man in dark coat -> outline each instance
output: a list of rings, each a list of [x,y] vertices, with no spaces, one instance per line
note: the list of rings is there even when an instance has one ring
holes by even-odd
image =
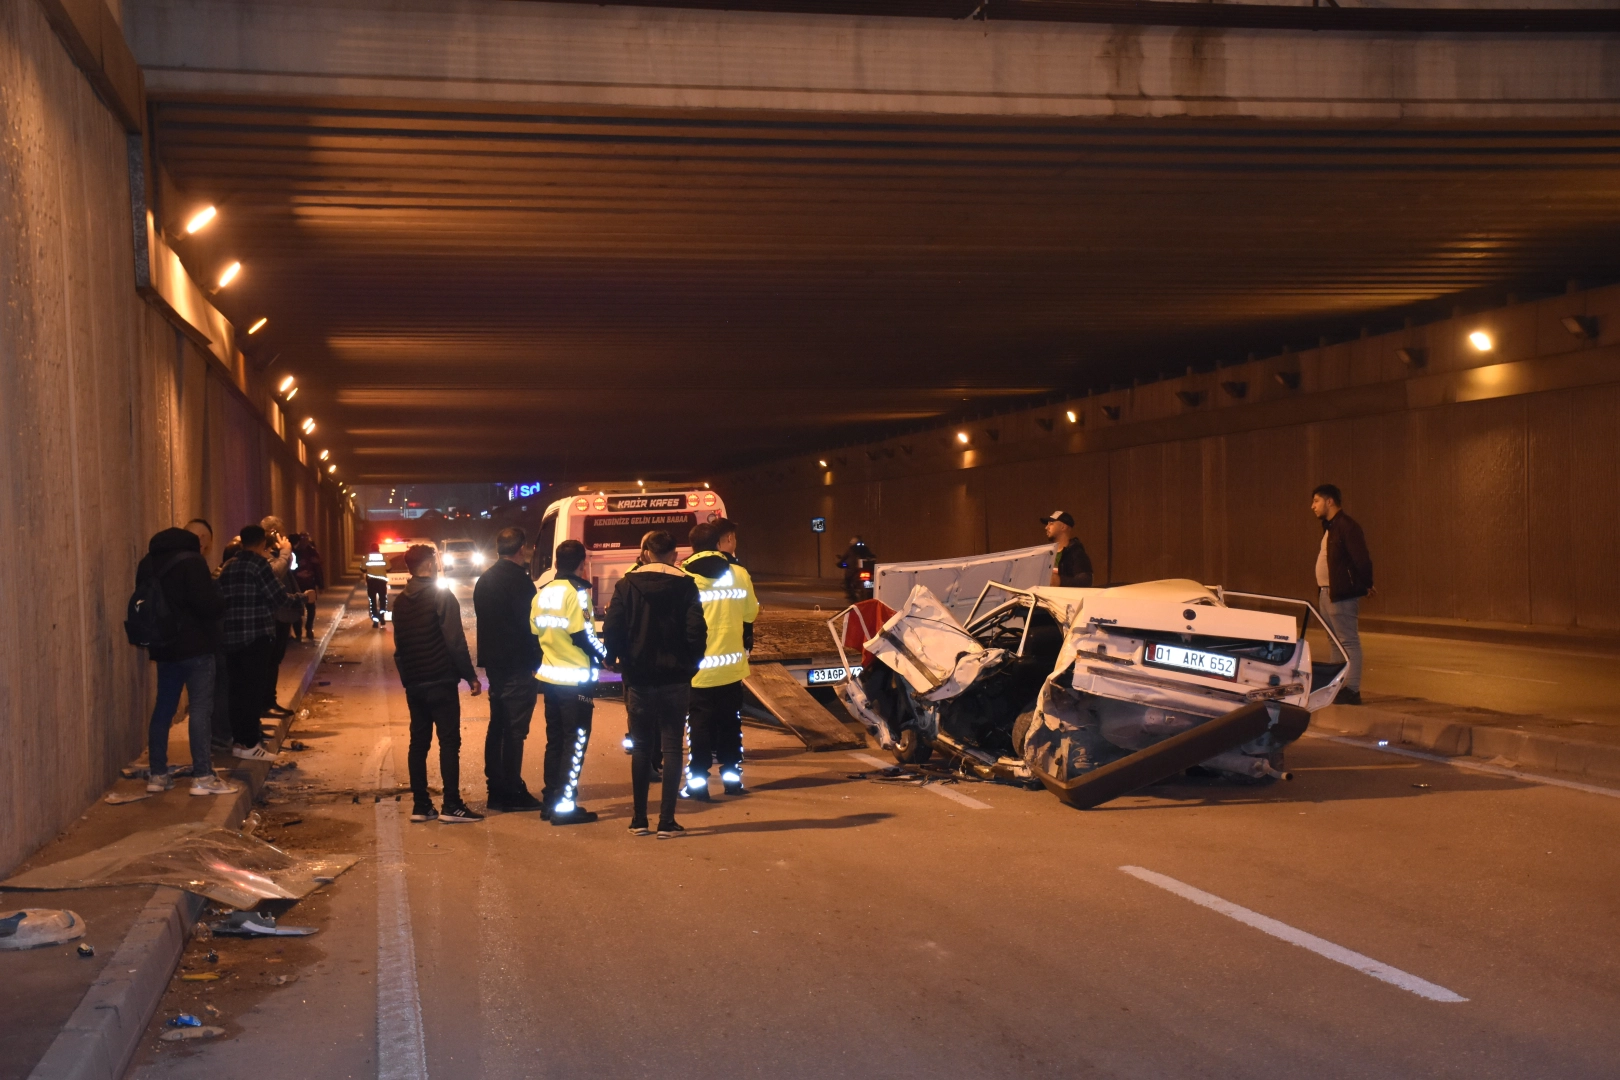
[[[484,817],[466,806],[459,792],[460,714],[458,681],[466,680],[474,697],[482,691],[465,639],[458,602],[452,590],[440,587],[435,548],[417,544],[409,548],[404,557],[413,577],[395,603],[392,625],[395,645],[394,661],[404,687],[411,720],[407,763],[413,802],[412,822],[438,820],[450,824],[482,821]],[[436,730],[439,741],[444,813],[433,808],[427,780],[427,755]]]
[[[1341,509],[1342,495],[1339,488],[1331,484],[1323,484],[1314,489],[1311,504],[1313,512],[1322,524],[1323,534],[1315,569],[1321,613],[1339,640],[1348,661],[1347,677],[1334,701],[1338,704],[1361,705],[1362,652],[1358,624],[1360,600],[1374,592],[1373,566],[1361,526]]]
[[[661,839],[678,837],[684,830],[674,818],[681,778],[680,756],[691,682],[704,658],[707,630],[697,585],[675,565],[676,541],[667,531],[652,531],[643,538],[640,563],[618,581],[603,624],[608,663],[617,663],[623,675],[632,743],[633,815],[629,830],[636,835],[648,834],[648,793],[654,753],[662,756],[662,793],[657,835]]]
[[[219,648],[220,619],[225,609],[224,600],[210,573],[197,535],[185,529],[169,528],[158,533],[149,541],[149,552],[136,569],[137,588],[156,578],[169,614],[171,631],[162,642],[151,645],[147,651],[157,666],[157,696],[149,727],[149,792],[162,792],[170,785],[167,757],[169,730],[177,710],[182,687],[188,695],[188,725],[192,764],[191,795],[229,794],[239,789],[213,773],[211,750],[215,684],[215,655]]]
[[[477,621],[477,658],[489,680],[490,719],[484,751],[489,810],[504,812],[541,810],[542,804],[527,788],[522,776],[525,745],[537,703],[538,687],[535,673],[541,662],[539,645],[528,621],[536,590],[527,568],[533,551],[524,529],[513,527],[501,530],[496,537],[497,561],[481,574],[472,593]]]

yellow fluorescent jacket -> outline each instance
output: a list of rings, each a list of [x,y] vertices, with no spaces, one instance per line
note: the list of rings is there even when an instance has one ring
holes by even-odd
[[[590,683],[595,676],[589,657],[572,639],[572,635],[590,627],[587,616],[591,609],[589,592],[564,579],[555,579],[538,590],[531,606],[531,628],[538,638],[542,653],[542,663],[535,676],[542,681],[553,685],[578,686]]]
[[[709,578],[692,571],[689,566],[706,557],[725,557],[716,551],[694,553],[682,566],[697,585],[707,628],[705,655],[691,685],[700,688],[721,686],[740,681],[748,676],[750,669],[743,643],[743,624],[755,622],[760,609],[748,571],[740,565],[730,563],[719,577]]]

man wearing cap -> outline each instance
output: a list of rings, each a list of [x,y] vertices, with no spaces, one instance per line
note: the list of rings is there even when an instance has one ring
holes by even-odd
[[[1073,533],[1074,519],[1069,513],[1059,510],[1041,519],[1047,538],[1053,543],[1054,555],[1050,585],[1073,588],[1087,588],[1093,585],[1093,570],[1091,562],[1081,542]]]

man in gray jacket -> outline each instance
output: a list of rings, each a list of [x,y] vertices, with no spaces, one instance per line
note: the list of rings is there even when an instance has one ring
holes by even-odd
[[[460,715],[457,682],[466,681],[474,697],[483,690],[471,660],[461,621],[459,604],[453,592],[439,587],[436,551],[426,544],[409,547],[404,556],[412,578],[396,602],[392,624],[395,646],[394,659],[405,691],[410,717],[408,769],[413,798],[412,822],[472,823],[484,818],[466,806],[459,793]],[[434,809],[427,782],[427,755],[436,729],[438,734],[443,795],[443,814]]]

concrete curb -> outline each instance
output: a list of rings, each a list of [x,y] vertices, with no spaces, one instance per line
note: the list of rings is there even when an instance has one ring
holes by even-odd
[[[1403,713],[1374,706],[1329,706],[1312,715],[1312,728],[1326,733],[1376,739],[1452,757],[1469,756],[1484,759],[1503,758],[1519,767],[1612,781],[1620,780],[1620,746],[1582,741],[1547,734]]]
[[[117,951],[29,1076],[29,1080],[121,1080],[170,981],[192,931],[207,902],[203,896],[160,886],[127,932]],[[244,782],[234,798],[217,800],[205,819],[209,824],[235,829],[245,819],[267,779],[270,762],[259,762],[232,771],[232,777]],[[330,642],[356,592],[353,587],[319,643],[297,692],[289,703],[294,714],[280,721],[271,745],[279,751]]]

